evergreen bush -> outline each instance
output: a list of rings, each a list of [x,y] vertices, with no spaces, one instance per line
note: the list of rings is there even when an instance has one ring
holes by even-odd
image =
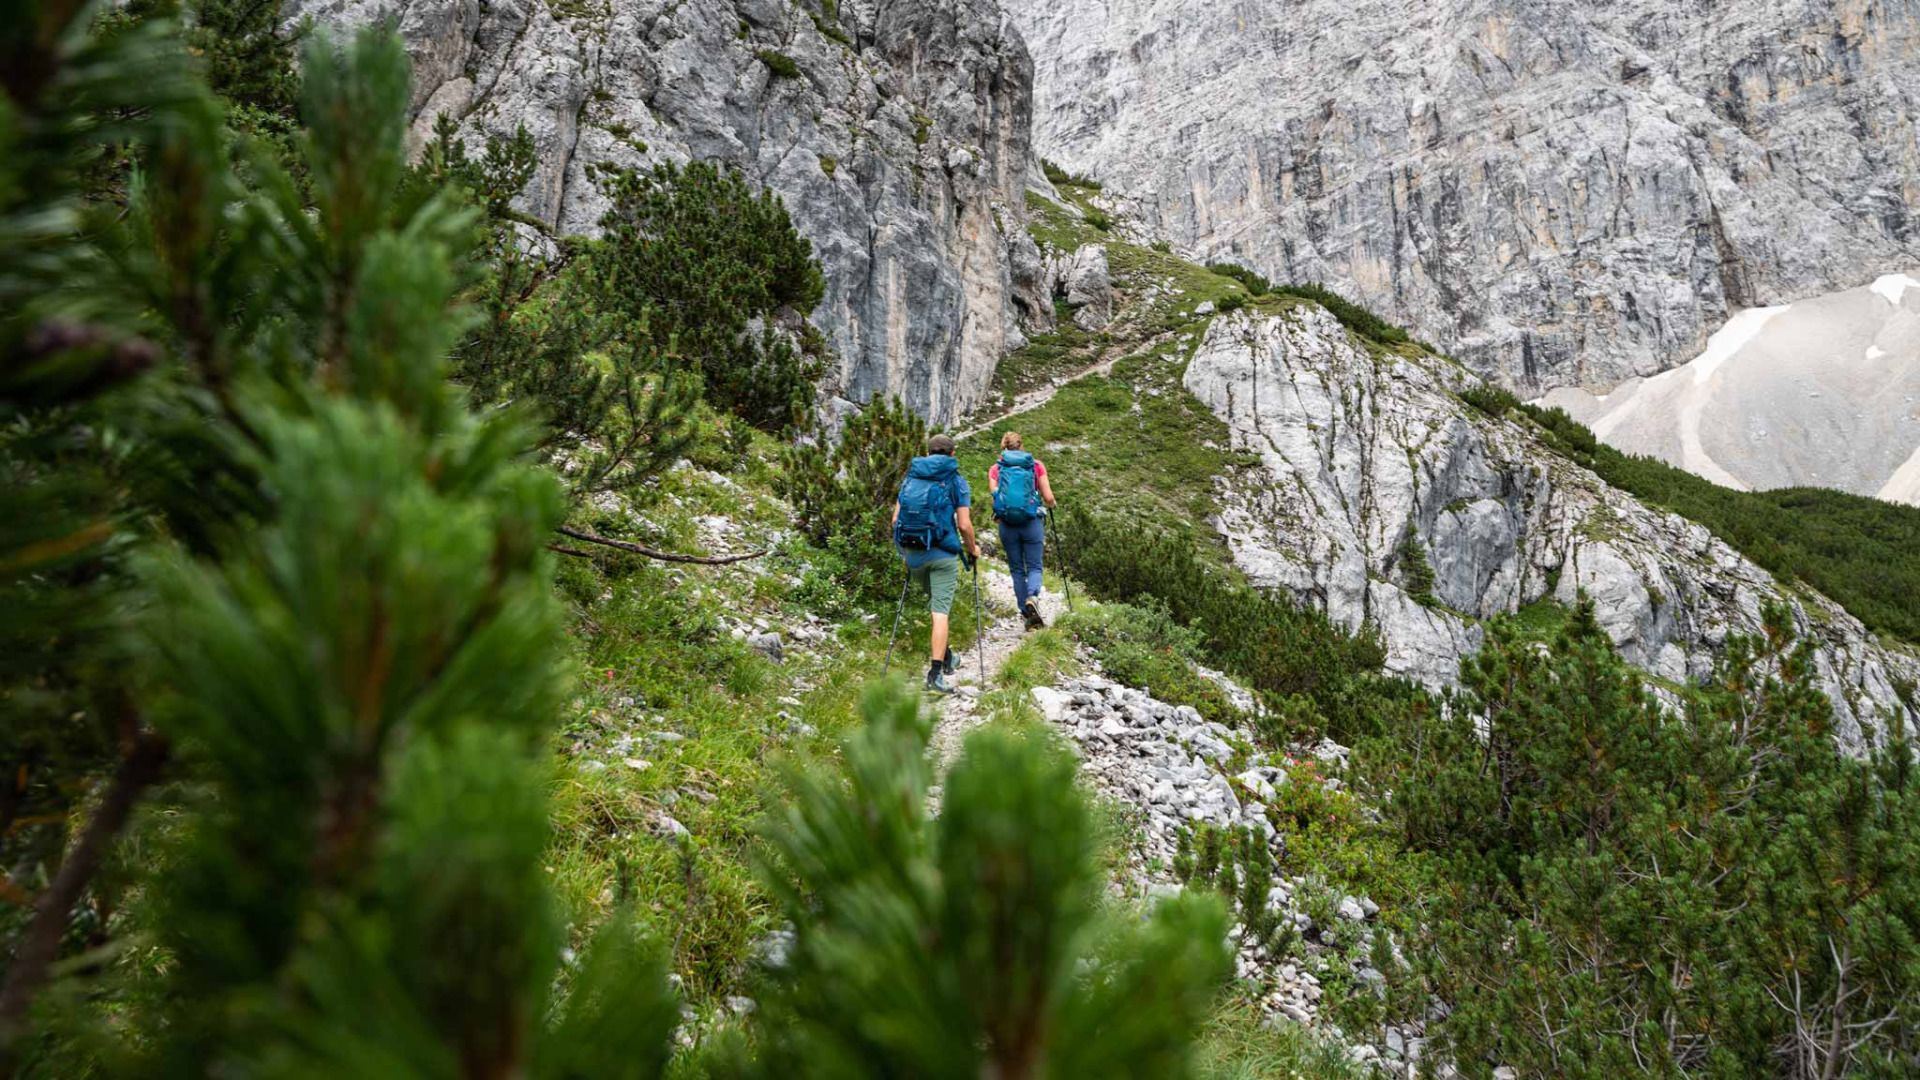
[[[1313,702],[1336,731],[1357,720],[1353,695],[1357,683],[1378,670],[1384,655],[1373,635],[1353,636],[1329,622],[1324,614],[1263,593],[1201,561],[1191,535],[1072,507],[1056,518],[1067,573],[1103,599],[1134,603],[1151,596],[1164,604],[1172,618],[1198,632],[1212,661],[1273,700],[1299,695]]]
[[[1042,164],[1043,171],[1050,183],[1061,186],[1071,186],[1083,188],[1096,192],[1102,190],[1102,186],[1099,182],[1087,177],[1070,172],[1053,162],[1043,159]]]
[[[1273,286],[1271,290],[1274,294],[1291,296],[1312,301],[1327,309],[1347,328],[1363,338],[1389,347],[1410,342],[1410,337],[1404,329],[1387,322],[1368,309],[1319,284],[1287,284]]]
[[[1426,607],[1437,607],[1439,602],[1433,591],[1435,580],[1434,573],[1414,524],[1409,520],[1396,553],[1402,587],[1409,597]]]
[[[143,406],[122,416],[119,434],[151,455],[155,492],[190,481],[201,498],[153,502],[170,524],[129,561],[143,603],[132,621],[125,707],[146,730],[128,737],[169,747],[184,785],[135,889],[95,890],[101,909],[132,908],[95,931],[105,941],[136,932],[165,959],[152,969],[110,968],[86,1001],[42,1010],[36,1039],[11,1047],[25,1067],[148,1074],[228,1072],[658,1075],[676,1013],[663,976],[623,917],[583,968],[622,973],[620,995],[581,991],[553,1004],[560,938],[541,861],[547,844],[543,739],[561,697],[558,617],[541,548],[562,507],[552,478],[521,460],[529,431],[514,414],[475,415],[445,378],[444,358],[461,328],[459,255],[474,222],[446,195],[402,202],[409,70],[397,40],[372,32],[343,47],[316,40],[301,65],[305,190],[270,159],[252,162],[252,192],[234,176],[215,107],[199,97],[156,126],[148,171],[137,175],[100,295],[152,298],[149,330],[170,354],[166,375],[140,384]],[[139,790],[116,779],[109,803],[121,819]],[[25,983],[18,962],[8,970],[8,1022]],[[551,1041],[585,1032],[602,1036],[593,1046]]]
[[[891,510],[911,460],[922,452],[928,434],[924,421],[897,399],[874,402],[848,419],[837,443],[815,440],[786,450],[779,483],[782,496],[793,505],[801,532],[814,546],[825,549],[846,575],[841,579],[849,594],[867,603],[891,602],[899,593],[901,562],[892,547]]]
[[[697,409],[702,389],[699,377],[680,369],[629,312],[608,311],[594,280],[595,263],[578,259],[582,245],[545,236],[544,227],[512,206],[531,178],[537,162],[531,137],[523,126],[510,138],[490,137],[481,157],[471,157],[451,118],[444,116],[407,185],[422,192],[458,188],[482,212],[482,227],[475,255],[484,276],[473,294],[481,315],[453,352],[452,377],[469,388],[478,403],[532,409],[546,424],[537,449],[542,460],[558,466],[576,503],[596,493],[629,490],[664,471],[691,450],[698,436]],[[407,190],[401,199],[421,197]]]
[[[792,79],[800,77],[801,71],[796,61],[785,53],[771,49],[760,49],[755,54],[775,78]]]
[[[1694,520],[1785,582],[1802,581],[1842,605],[1871,630],[1910,642],[1920,642],[1920,605],[1911,601],[1920,594],[1920,508],[1820,488],[1788,488],[1748,493],[1723,487],[1657,459],[1625,454],[1604,444],[1561,409],[1522,404],[1521,409],[1543,428],[1549,442],[1577,463],[1594,471],[1606,482],[1651,504]]]
[[[1059,625],[1092,650],[1104,673],[1123,684],[1145,690],[1166,703],[1191,705],[1209,720],[1232,724],[1239,716],[1223,689],[1199,674],[1193,666],[1205,658],[1202,634],[1175,621],[1165,604],[1148,595],[1137,604],[1106,603],[1064,616]]]
[[[1038,730],[991,725],[972,733],[944,782],[943,808],[936,819],[927,814],[929,718],[903,686],[876,687],[865,702],[866,726],[845,745],[841,769],[795,773],[789,800],[770,823],[767,881],[797,932],[792,950],[770,976],[758,1015],[767,1076],[1176,1077],[1189,1072],[1193,1039],[1230,972],[1221,904],[1188,895],[1159,903],[1146,920],[1102,910],[1105,876],[1096,854],[1093,814],[1075,779],[1075,759]]]
[[[1453,1009],[1438,1031],[1460,1061],[1499,1060],[1531,1073],[1599,1077],[1627,1071],[1687,1075],[1898,1075],[1919,1068],[1920,956],[1920,796],[1904,731],[1862,760],[1843,755],[1833,743],[1831,705],[1815,687],[1811,650],[1791,639],[1783,610],[1771,608],[1763,638],[1730,641],[1715,676],[1669,711],[1620,659],[1584,601],[1544,653],[1505,623],[1496,624],[1483,651],[1462,664],[1463,694],[1446,709],[1414,716],[1361,749],[1362,766],[1410,845],[1440,859],[1447,883],[1429,914],[1431,989]]]
[[[1500,418],[1521,407],[1521,403],[1517,397],[1505,388],[1489,383],[1478,383],[1459,393],[1462,401],[1483,413],[1494,418]]]
[[[1176,850],[1172,870],[1184,886],[1213,890],[1229,903],[1244,933],[1241,940],[1254,942],[1276,959],[1292,949],[1298,933],[1288,913],[1269,904],[1269,893],[1274,884],[1275,863],[1265,835],[1250,827],[1226,829],[1202,821],[1194,828],[1183,828],[1176,833]]]
[[[1243,266],[1232,263],[1216,262],[1206,264],[1206,269],[1212,273],[1239,281],[1252,296],[1259,297],[1272,290],[1272,283],[1263,276]]]
[[[824,279],[809,242],[798,234],[781,199],[770,191],[755,192],[739,170],[696,161],[683,167],[664,162],[645,172],[601,167],[594,174],[613,205],[602,218],[604,237],[590,254],[590,284],[598,309],[622,317],[624,330],[671,364],[699,374],[710,403],[775,433],[807,423],[826,342],[804,317],[824,296]]]

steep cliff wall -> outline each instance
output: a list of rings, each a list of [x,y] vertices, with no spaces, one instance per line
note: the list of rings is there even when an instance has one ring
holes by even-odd
[[[1911,267],[1920,245],[1911,208],[1920,197],[1920,4],[1910,0],[1560,3],[1547,0],[1380,0],[1232,3],[1197,0],[1009,0],[1036,58],[1036,143],[1041,153],[1134,199],[1131,210],[1180,247],[1205,260],[1235,258],[1279,280],[1320,281],[1349,292],[1457,355],[1479,372],[1529,394],[1565,384],[1600,388],[1692,358],[1734,308],[1784,302]]]
[[[780,192],[826,270],[827,294],[814,318],[833,340],[842,363],[836,390],[855,401],[895,392],[938,422],[959,414],[980,400],[999,355],[1019,342],[1016,265],[1038,266],[1024,228],[1023,184],[1030,167],[1031,66],[1025,48],[992,0],[932,0],[811,6],[771,0],[288,0],[288,16],[340,27],[391,18],[407,41],[416,65],[416,136],[425,138],[438,114],[452,114],[471,137],[528,127],[540,151],[540,167],[524,196],[524,209],[566,232],[591,232],[605,205],[585,171],[591,164],[700,159],[736,163],[755,181]]]
[[[1569,605],[1585,590],[1600,621],[1628,661],[1674,683],[1704,676],[1729,634],[1758,632],[1763,602],[1785,601],[1818,651],[1816,664],[1842,721],[1841,741],[1858,745],[1862,723],[1875,721],[1882,708],[1904,708],[1894,683],[1920,678],[1920,663],[1910,650],[1879,641],[1841,608],[1809,590],[1789,590],[1700,525],[1647,506],[1551,451],[1527,422],[1487,417],[1455,396],[1473,377],[1437,357],[1363,348],[1323,309],[1305,304],[1286,311],[1215,317],[1186,369],[1184,385],[1229,426],[1234,449],[1258,452],[1266,466],[1263,482],[1226,491],[1218,522],[1238,564],[1258,583],[1286,588],[1350,626],[1374,623],[1389,649],[1389,668],[1435,685],[1453,681],[1460,658],[1480,646],[1478,619],[1514,611],[1546,596]],[[1432,570],[1431,596],[1418,596],[1413,565],[1423,560]]]

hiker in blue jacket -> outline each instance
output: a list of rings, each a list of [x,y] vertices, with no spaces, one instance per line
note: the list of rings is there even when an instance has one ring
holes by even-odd
[[[1017,604],[1030,631],[1045,626],[1037,603],[1042,589],[1045,509],[1056,506],[1045,466],[1023,450],[1021,435],[1010,431],[1002,437],[1002,454],[988,472],[989,491],[1000,540],[1009,564]]]
[[[949,617],[957,588],[962,558],[971,566],[980,553],[971,518],[969,487],[954,456],[955,441],[947,435],[937,434],[928,439],[926,455],[913,459],[896,501],[893,518],[893,539],[907,566],[910,579],[928,589],[931,618],[930,663],[925,688],[942,694],[952,691],[944,676],[953,672],[953,655],[948,647]]]

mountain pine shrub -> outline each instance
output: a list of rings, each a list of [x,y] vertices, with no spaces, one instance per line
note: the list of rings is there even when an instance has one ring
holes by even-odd
[[[1439,602],[1433,591],[1435,580],[1434,573],[1414,525],[1410,519],[1399,544],[1396,555],[1402,586],[1409,597],[1426,607],[1437,607]]]
[[[1920,840],[1920,800],[1905,732],[1893,730],[1885,747],[1859,760],[1837,751],[1830,704],[1816,688],[1811,650],[1791,640],[1784,610],[1771,608],[1763,637],[1731,640],[1715,677],[1666,708],[1621,660],[1584,602],[1553,641],[1542,648],[1497,622],[1482,652],[1462,664],[1463,693],[1446,710],[1415,714],[1361,749],[1362,765],[1409,845],[1438,859],[1448,886],[1434,892],[1425,970],[1436,995],[1453,1007],[1438,1032],[1461,1062],[1499,1061],[1529,1073],[1596,1077],[1623,1072],[1712,1076],[1908,1075],[1920,1064]]]
[[[922,452],[927,436],[926,423],[898,399],[876,401],[848,419],[836,443],[819,439],[795,445],[785,452],[779,483],[782,496],[793,505],[800,531],[814,546],[825,549],[839,567],[841,581],[851,596],[872,604],[893,600],[899,592],[900,559],[892,548],[891,510],[911,460]]]
[[[1241,265],[1233,263],[1216,262],[1206,264],[1206,269],[1212,273],[1239,281],[1252,296],[1259,297],[1272,290],[1272,283],[1265,277]]]
[[[738,169],[695,161],[683,167],[663,162],[646,171],[598,167],[594,175],[612,205],[600,221],[605,235],[590,254],[590,280],[599,308],[624,318],[627,330],[676,365],[700,375],[709,402],[764,429],[778,432],[807,423],[825,352],[824,338],[805,319],[824,294],[824,279],[807,240],[798,234],[780,197],[768,190],[755,191]]]
[[[867,725],[846,744],[840,769],[795,773],[789,800],[770,822],[767,881],[797,933],[786,963],[771,972],[758,1017],[768,1076],[1071,1077],[1096,1076],[1165,1077],[1187,1074],[1195,1035],[1230,971],[1222,907],[1210,897],[1184,896],[1158,904],[1146,919],[1106,909],[1091,806],[1076,783],[1074,758],[1040,730],[990,725],[971,734],[945,782],[940,816],[927,815],[929,717],[902,687],[874,689],[863,706]]]
[[[1071,186],[1083,188],[1096,192],[1102,190],[1102,185],[1097,181],[1084,176],[1072,173],[1053,162],[1043,159],[1042,164],[1043,171],[1050,183],[1061,186]]]
[[[1654,458],[1625,454],[1603,443],[1562,409],[1524,405],[1520,407],[1545,430],[1549,442],[1577,463],[1596,472],[1604,481],[1649,503],[1696,521],[1783,581],[1801,580],[1843,606],[1871,630],[1910,642],[1920,642],[1920,605],[1911,601],[1920,594],[1920,508],[1822,488],[1787,488],[1756,492],[1734,491]]]
[[[1274,294],[1291,296],[1312,301],[1327,309],[1345,326],[1359,336],[1384,346],[1393,346],[1406,343],[1411,340],[1406,330],[1384,320],[1370,310],[1319,284],[1287,284],[1273,286],[1271,290]]]
[[[1295,696],[1312,702],[1338,731],[1352,714],[1355,683],[1378,671],[1384,656],[1372,634],[1352,635],[1331,623],[1322,612],[1298,606],[1288,598],[1266,594],[1201,560],[1192,534],[1146,525],[1136,521],[1070,506],[1054,519],[1064,570],[1102,599],[1132,603],[1154,597],[1174,620],[1199,632],[1210,660],[1274,701]]]
[[[145,446],[123,435],[162,356],[136,306],[110,303],[112,268],[93,241],[119,209],[98,204],[124,182],[127,159],[145,153],[171,127],[205,125],[207,103],[162,26],[118,21],[109,35],[89,32],[90,9],[13,5],[0,22],[0,405],[0,674],[0,937],[7,945],[5,978],[0,981],[0,1073],[14,1060],[26,1009],[63,953],[100,942],[113,904],[95,884],[111,862],[110,844],[142,792],[157,779],[167,750],[140,713],[122,630],[128,613],[146,602],[128,562],[152,524]]]
[[[256,191],[236,178],[217,110],[207,97],[153,98],[151,140],[120,226],[93,238],[111,252],[86,290],[93,299],[153,313],[144,325],[164,367],[132,388],[139,406],[108,415],[114,439],[138,449],[140,514],[162,524],[125,561],[140,606],[129,615],[124,669],[109,679],[129,744],[170,748],[175,775],[165,827],[143,827],[144,865],[122,869],[139,887],[93,888],[95,910],[127,909],[67,946],[113,946],[46,995],[37,1030],[7,1048],[25,1072],[658,1075],[676,1013],[662,973],[627,919],[617,920],[573,975],[573,994],[553,1001],[562,939],[541,861],[547,845],[543,737],[561,697],[558,617],[541,548],[563,505],[552,478],[523,461],[529,430],[513,415],[476,416],[445,378],[444,357],[460,331],[458,254],[472,220],[444,195],[398,207],[409,91],[406,56],[393,38],[371,33],[342,48],[316,41],[301,67],[305,192],[270,157],[251,162]],[[78,853],[104,840],[97,823],[125,816],[142,788],[126,783],[131,755],[104,796]],[[39,939],[30,927],[8,970],[8,1021],[27,986],[21,963]],[[112,964],[111,955],[137,939],[144,961]],[[132,101],[165,83],[126,87]]]
[[[1502,387],[1489,383],[1477,383],[1458,393],[1461,400],[1484,414],[1496,418],[1505,417],[1508,413],[1520,408],[1522,404],[1514,394]]]
[[[755,54],[775,78],[792,79],[800,77],[801,72],[797,62],[785,53],[771,49],[760,49]]]
[[[1231,724],[1240,716],[1221,687],[1197,673],[1194,665],[1205,660],[1203,635],[1173,619],[1165,604],[1148,595],[1136,605],[1116,602],[1083,608],[1062,618],[1059,625],[1093,652],[1103,672],[1118,682],[1147,691],[1166,703],[1191,705],[1206,719]]]
[[[1269,905],[1268,896],[1274,884],[1275,864],[1266,837],[1250,827],[1222,828],[1203,821],[1192,829],[1182,828],[1176,835],[1176,851],[1172,869],[1183,885],[1217,891],[1230,905],[1236,920],[1244,929],[1243,940],[1252,941],[1276,957],[1286,954],[1298,935],[1289,913]]]

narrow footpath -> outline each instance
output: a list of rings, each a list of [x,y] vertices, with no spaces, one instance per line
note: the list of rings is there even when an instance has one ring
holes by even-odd
[[[970,642],[963,655],[956,655],[956,673],[950,678],[956,692],[935,703],[937,718],[929,747],[935,766],[936,785],[955,760],[967,733],[988,719],[980,699],[995,686],[1000,671],[1025,635],[1025,624],[1015,606],[1010,574],[1004,561],[982,558],[978,566],[981,603],[990,621],[980,643]],[[1050,591],[1041,595],[1041,612],[1049,625],[1067,610],[1064,598]],[[973,603],[973,581],[971,575],[963,575],[961,604]],[[938,788],[929,797],[937,809]]]

